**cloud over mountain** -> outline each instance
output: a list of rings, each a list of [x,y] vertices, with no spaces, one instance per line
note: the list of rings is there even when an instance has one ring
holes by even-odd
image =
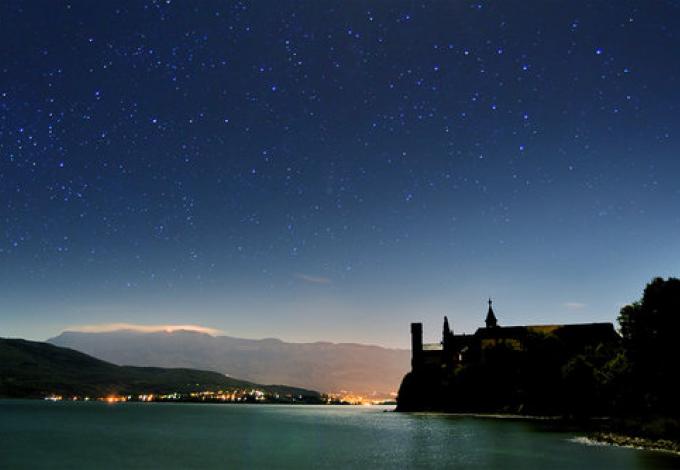
[[[77,325],[66,328],[64,332],[100,333],[119,331],[129,331],[141,333],[155,333],[159,332],[172,333],[179,331],[187,331],[208,334],[212,336],[223,334],[222,330],[196,325],[184,325],[164,324],[149,325],[126,323],[103,323],[105,324],[83,325]]]

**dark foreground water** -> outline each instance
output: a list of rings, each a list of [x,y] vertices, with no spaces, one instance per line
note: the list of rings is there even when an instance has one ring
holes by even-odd
[[[680,458],[670,454],[604,446],[590,446],[575,442],[576,434],[552,431],[543,423],[502,419],[401,414],[384,412],[384,408],[364,407],[257,405],[145,404],[60,403],[0,400],[0,468],[324,468],[423,468],[537,468],[546,469],[569,468],[585,469],[680,468]]]

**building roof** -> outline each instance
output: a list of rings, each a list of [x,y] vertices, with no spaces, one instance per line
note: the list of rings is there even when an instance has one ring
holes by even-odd
[[[514,326],[487,328],[479,328],[474,335],[481,338],[512,338],[521,339],[532,333],[537,334],[554,334],[564,339],[571,341],[583,341],[596,339],[601,340],[611,340],[619,337],[611,323],[587,323],[583,324],[559,324]]]

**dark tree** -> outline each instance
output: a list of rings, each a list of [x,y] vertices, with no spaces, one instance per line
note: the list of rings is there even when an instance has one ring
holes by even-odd
[[[630,387],[631,405],[639,409],[635,411],[669,414],[680,417],[680,387],[678,379],[680,354],[678,343],[678,336],[680,332],[680,279],[674,278],[666,279],[656,278],[646,286],[641,300],[621,309],[619,319],[624,345],[630,366]]]

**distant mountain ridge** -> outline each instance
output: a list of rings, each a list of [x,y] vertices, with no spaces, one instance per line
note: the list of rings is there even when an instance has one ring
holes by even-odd
[[[327,392],[349,391],[356,394],[386,397],[397,391],[402,377],[410,369],[410,351],[350,343],[289,343],[273,338],[255,340],[224,336],[213,336],[203,333],[191,331],[157,332],[140,332],[128,330],[97,333],[68,331],[48,340],[52,344],[73,348],[101,359],[122,365],[195,368],[218,371],[228,375],[259,383],[285,383],[289,385]]]
[[[262,385],[225,376],[217,372],[179,368],[119,366],[71,349],[46,343],[15,339],[0,338],[0,397],[42,397],[51,394],[99,397],[111,394],[117,395],[186,392],[225,389],[243,389],[256,388],[273,393],[300,395],[319,397],[318,392],[280,385]]]

